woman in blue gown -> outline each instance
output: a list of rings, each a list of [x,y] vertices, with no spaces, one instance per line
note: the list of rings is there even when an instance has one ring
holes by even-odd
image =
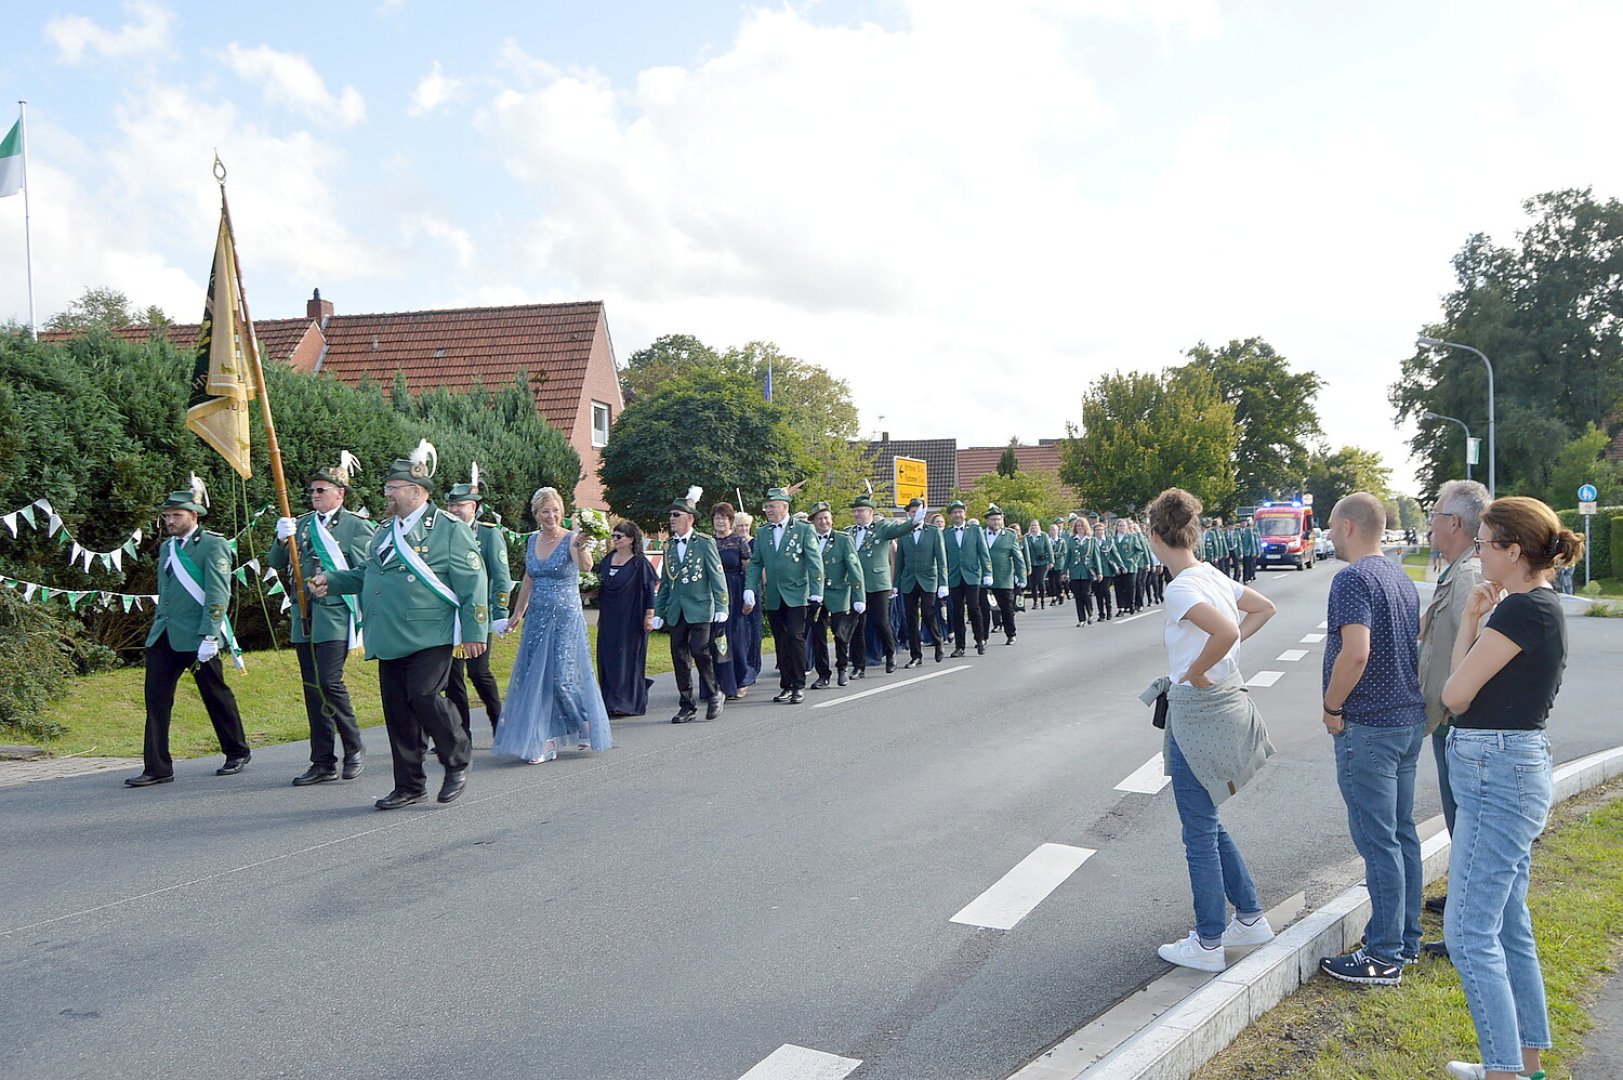
[[[650,561],[642,553],[642,532],[634,522],[624,521],[614,526],[611,536],[612,550],[596,567],[599,576],[597,654],[598,680],[610,717],[645,715],[649,684],[646,674],[646,659],[658,577]]]
[[[579,591],[580,572],[591,567],[584,537],[562,529],[563,503],[558,491],[546,486],[535,493],[530,506],[539,526],[526,551],[526,574],[511,614],[511,622],[523,621],[522,636],[509,683],[506,704],[492,746],[492,752],[516,756],[534,765],[555,759],[560,746],[572,742],[578,749],[607,750],[613,743],[603,697],[592,669],[589,643]]]

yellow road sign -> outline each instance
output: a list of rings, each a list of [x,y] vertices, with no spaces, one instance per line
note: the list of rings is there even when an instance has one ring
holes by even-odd
[[[911,499],[918,498],[928,505],[927,488],[927,463],[921,459],[906,458],[898,456],[893,459],[894,467],[894,489],[897,506],[906,506]]]

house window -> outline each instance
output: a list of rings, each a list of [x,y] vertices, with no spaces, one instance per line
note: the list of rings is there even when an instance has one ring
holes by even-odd
[[[611,417],[611,410],[608,404],[592,401],[592,446],[597,447],[607,446]]]

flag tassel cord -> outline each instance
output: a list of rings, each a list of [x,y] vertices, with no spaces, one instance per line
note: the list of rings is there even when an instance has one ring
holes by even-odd
[[[239,259],[234,257],[232,261],[236,276],[238,297],[247,331],[245,340],[260,401],[261,413],[266,433],[266,444],[281,517],[292,517],[291,508],[280,449],[273,418],[268,385],[265,380],[255,332],[243,286]],[[295,535],[287,540],[294,590],[302,622],[308,634],[311,620],[309,601]],[[216,153],[213,172],[220,189],[223,216],[233,252],[236,245],[225,187],[226,169]]]

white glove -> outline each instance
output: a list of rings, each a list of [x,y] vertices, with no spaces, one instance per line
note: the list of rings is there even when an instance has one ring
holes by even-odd
[[[200,663],[207,663],[216,657],[219,652],[219,647],[217,642],[204,639],[201,643],[197,651],[197,661]]]
[[[510,622],[510,618],[503,618],[492,621],[490,630],[498,636],[504,637],[508,632]]]
[[[860,615],[864,613],[866,609],[866,604],[862,601],[857,601],[853,603],[852,608],[853,612]]]
[[[1024,589],[1026,584],[1025,579],[1016,579],[1015,585],[1017,589]]]
[[[915,510],[912,516],[912,521],[916,523],[923,521],[926,513],[926,508],[922,506]]]
[[[815,596],[808,596],[808,604],[817,604],[822,602],[823,598],[820,594]]]
[[[899,596],[899,589],[894,587],[890,592],[890,597],[894,599]]]
[[[728,620],[729,614],[727,610],[722,610],[715,613],[713,617],[713,623],[718,624],[724,623]]]
[[[278,517],[276,527],[276,534],[278,542],[284,542],[293,537],[296,531],[296,519],[291,517]]]
[[[662,619],[657,616],[653,616],[651,624],[651,629],[656,631],[662,628],[664,624]]]
[[[755,594],[750,590],[746,589],[743,594],[743,604],[745,608],[754,608],[756,601]]]
[[[937,595],[938,599],[946,599],[948,596],[950,591],[947,586],[940,586],[937,591]]]
[[[982,587],[990,587],[993,583],[993,577],[990,573],[982,576]]]

